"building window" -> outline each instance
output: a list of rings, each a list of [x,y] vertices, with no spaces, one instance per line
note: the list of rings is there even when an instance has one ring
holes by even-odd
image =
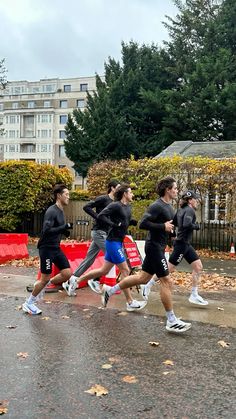
[[[47,159],[41,159],[41,164],[47,164]]]
[[[12,109],[18,109],[19,105],[18,102],[13,102],[12,105]]]
[[[77,102],[77,107],[80,108],[84,108],[85,106],[85,100],[83,99],[78,99]]]
[[[60,115],[60,124],[61,124],[65,125],[67,122],[68,116],[66,115]]]
[[[80,84],[80,91],[83,92],[87,91],[88,89],[88,84],[86,83],[82,83],[84,84]]]
[[[64,85],[64,92],[71,92],[71,85]]]
[[[41,130],[41,138],[48,138],[48,130]]]
[[[60,108],[67,108],[68,106],[67,100],[60,100]]]
[[[209,192],[209,193],[206,200],[206,219],[210,221],[220,221],[225,220],[226,216],[227,208],[227,198],[226,193],[219,193]]]
[[[4,124],[3,123],[3,116],[0,116],[0,125]]]
[[[63,145],[59,145],[59,157],[66,157],[65,150],[65,146]]]
[[[4,107],[3,103],[0,103],[0,110],[1,112],[4,108]]]
[[[65,131],[61,130],[59,132],[59,138],[61,139],[65,139],[66,137]]]
[[[41,144],[41,152],[47,152],[47,144]]]
[[[51,123],[51,115],[47,114],[42,114],[41,117],[41,123]]]
[[[15,130],[9,130],[9,138],[15,138]]]
[[[16,122],[16,117],[14,115],[10,115],[9,119],[10,119],[9,123],[11,124],[15,124]]]
[[[47,100],[48,101],[44,101],[44,108],[52,107],[51,106],[51,102]]]
[[[34,115],[23,115],[23,127],[22,136],[27,138],[31,138],[34,137],[35,133],[34,128]]]
[[[16,150],[16,149],[15,145],[9,145],[9,152],[15,152]]]
[[[28,108],[35,108],[35,102],[33,101],[29,101],[28,104]]]

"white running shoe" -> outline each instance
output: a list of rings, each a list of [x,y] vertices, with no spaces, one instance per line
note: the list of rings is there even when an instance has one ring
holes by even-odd
[[[142,296],[145,301],[148,301],[149,296],[151,289],[151,288],[146,285],[142,285],[144,284],[140,285],[141,293]]]
[[[33,315],[38,315],[42,313],[42,312],[35,304],[31,303],[31,304],[26,301],[22,306],[22,310],[26,313]]]
[[[187,323],[182,321],[183,320],[177,319],[175,320],[177,321],[171,322],[167,320],[166,326],[166,330],[169,332],[178,334],[183,333],[190,329],[191,327],[191,323]]]
[[[102,288],[102,294],[101,298],[103,307],[105,308],[107,305],[110,297],[108,293],[108,292],[111,288],[111,287],[105,284],[104,284]]]
[[[62,286],[65,291],[66,291],[67,295],[71,297],[72,296],[76,296],[76,292],[75,291],[77,288],[77,281],[70,280],[70,282],[68,281],[62,283]]]
[[[189,298],[189,302],[193,304],[202,306],[206,306],[208,305],[208,301],[203,299],[200,295],[195,295],[191,294]]]
[[[90,279],[89,281],[88,279],[88,284],[92,291],[93,291],[98,294],[102,294],[101,288],[100,286],[100,282],[98,281],[93,280],[95,279]]]
[[[137,311],[141,310],[147,305],[147,301],[142,301],[132,300],[132,302],[130,303],[126,303],[126,310],[130,312],[133,311]]]

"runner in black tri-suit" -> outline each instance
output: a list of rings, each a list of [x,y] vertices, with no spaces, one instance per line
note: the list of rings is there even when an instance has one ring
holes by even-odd
[[[155,273],[160,281],[160,292],[161,300],[166,311],[167,320],[166,329],[171,332],[180,333],[187,331],[191,327],[191,323],[186,323],[176,317],[173,311],[172,294],[172,281],[169,275],[168,266],[165,256],[165,248],[167,243],[168,235],[173,233],[174,227],[173,220],[174,216],[174,212],[171,204],[171,200],[176,198],[178,190],[175,180],[171,176],[161,180],[157,185],[157,192],[160,198],[152,204],[144,215],[140,224],[140,228],[148,230],[148,234],[145,245],[145,251],[146,255],[143,263],[142,270],[137,274],[125,278],[118,284],[111,288],[106,285],[103,286],[102,304],[106,306],[110,297],[118,290],[123,290],[127,288],[147,283]]]
[[[41,275],[40,280],[35,283],[32,293],[22,306],[23,311],[34,315],[42,312],[36,305],[37,298],[49,282],[55,285],[61,284],[69,278],[71,274],[70,265],[67,258],[60,248],[60,243],[62,235],[68,236],[69,230],[73,227],[72,223],[66,223],[65,220],[63,208],[69,203],[69,191],[65,185],[60,184],[55,186],[54,191],[54,195],[56,203],[48,208],[45,214],[41,236],[39,240],[38,245],[40,260],[40,267]],[[52,271],[52,264],[55,264],[60,271],[60,273],[50,280],[50,276]]]
[[[181,262],[183,258],[192,266],[192,287],[191,294],[189,298],[189,302],[196,305],[207,306],[208,302],[201,297],[198,293],[198,286],[201,273],[203,268],[201,260],[193,247],[192,248],[191,242],[193,230],[199,230],[199,225],[196,221],[196,211],[198,204],[198,196],[194,191],[188,190],[181,196],[180,207],[177,212],[175,218],[175,223],[178,227],[178,231],[176,239],[174,243],[174,249],[169,259],[169,268],[170,272],[174,271],[177,265]]]
[[[98,220],[109,226],[109,229],[106,241],[106,247],[105,260],[103,266],[99,269],[95,269],[80,277],[77,282],[88,280],[91,278],[103,276],[107,275],[108,273],[114,265],[118,266],[122,278],[126,277],[130,271],[123,250],[123,241],[128,229],[129,225],[137,225],[136,221],[131,219],[131,208],[129,204],[132,200],[133,194],[128,184],[122,184],[117,189],[115,193],[115,201],[107,206],[104,210],[102,210],[98,216]],[[146,305],[146,301],[141,301],[133,300],[129,287],[124,290],[127,302],[126,307],[128,311],[132,311],[141,310]],[[75,283],[72,292],[76,289],[78,283]]]

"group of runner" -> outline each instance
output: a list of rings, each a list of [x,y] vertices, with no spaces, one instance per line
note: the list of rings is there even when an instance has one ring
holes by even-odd
[[[69,236],[69,231],[74,226],[70,223],[66,223],[63,209],[69,202],[69,191],[65,185],[57,185],[54,189],[55,204],[48,208],[45,214],[41,236],[38,244],[41,276],[40,280],[36,282],[32,293],[22,306],[23,311],[34,315],[42,313],[36,304],[48,284],[61,284],[69,296],[76,296],[76,290],[80,282],[87,281],[91,289],[101,295],[103,307],[106,307],[111,296],[121,290],[125,293],[127,311],[137,311],[142,309],[146,306],[152,285],[158,280],[160,285],[160,295],[167,317],[166,328],[169,332],[182,333],[190,329],[191,325],[176,317],[173,308],[172,293],[173,281],[169,273],[173,272],[184,257],[192,267],[192,289],[189,301],[193,304],[205,306],[209,303],[198,294],[198,286],[202,268],[202,264],[199,257],[191,245],[192,231],[200,229],[196,219],[196,211],[198,203],[198,195],[192,191],[186,191],[181,197],[179,210],[175,213],[171,203],[177,198],[178,192],[176,181],[171,177],[167,177],[158,182],[156,190],[159,197],[147,210],[140,221],[139,228],[148,231],[145,247],[145,256],[141,270],[132,276],[123,251],[123,241],[129,226],[139,224],[131,215],[131,205],[133,194],[129,184],[123,183],[113,180],[108,184],[108,192],[85,205],[83,209],[95,220],[91,233],[92,241],[86,257],[71,276],[70,264],[60,247],[60,242],[62,235]],[[114,286],[100,285],[99,278],[107,274],[115,264],[119,268],[121,280]],[[168,263],[165,257],[165,249],[170,235],[174,237],[177,226],[177,235],[174,241],[174,248]],[[103,267],[86,272],[93,263],[100,250],[105,254]],[[135,286],[141,286],[142,302],[132,299],[131,288]],[[53,263],[58,267],[60,273],[50,279]]]

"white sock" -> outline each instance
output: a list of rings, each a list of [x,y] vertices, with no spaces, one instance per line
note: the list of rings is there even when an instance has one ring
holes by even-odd
[[[191,293],[193,296],[197,296],[198,294],[198,287],[192,287]]]
[[[75,282],[77,282],[78,278],[77,276],[73,275],[69,278],[68,283],[69,284]]]
[[[36,302],[37,298],[38,297],[36,297],[31,294],[27,301],[29,304],[34,304]]]
[[[116,292],[121,290],[120,287],[119,283],[118,285],[117,283],[116,285],[111,288],[111,289],[107,291],[109,296],[110,296],[116,293]]]
[[[146,287],[151,288],[155,283],[156,282],[155,279],[151,278],[146,285]]]
[[[173,310],[169,310],[171,311],[166,311],[166,315],[169,322],[173,323],[173,322],[177,321],[177,319],[175,315]]]

